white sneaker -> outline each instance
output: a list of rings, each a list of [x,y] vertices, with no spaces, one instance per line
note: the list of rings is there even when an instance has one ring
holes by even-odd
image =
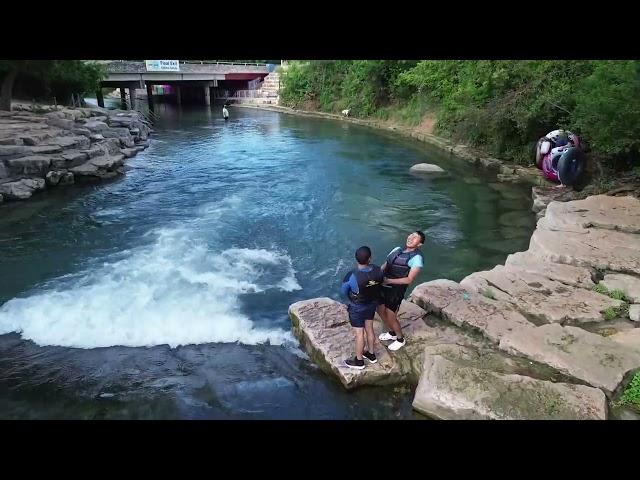
[[[388,346],[389,350],[394,351],[396,351],[403,347],[406,343],[406,338],[403,338],[403,339],[401,342],[397,340],[396,340]]]
[[[388,332],[384,332],[378,336],[379,340],[384,341],[396,340],[396,335],[392,335]]]

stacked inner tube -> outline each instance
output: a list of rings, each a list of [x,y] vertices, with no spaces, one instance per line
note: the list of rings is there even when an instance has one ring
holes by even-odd
[[[575,185],[584,171],[585,157],[584,153],[580,147],[581,143],[579,137],[571,132],[566,132],[569,142],[565,145],[557,145],[557,140],[562,135],[562,130],[554,130],[538,140],[535,151],[536,164],[546,178],[563,184],[569,186]]]

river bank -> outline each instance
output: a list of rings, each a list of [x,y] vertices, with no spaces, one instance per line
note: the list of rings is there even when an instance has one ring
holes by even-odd
[[[27,200],[38,191],[85,181],[93,181],[111,178],[123,173],[124,160],[133,156],[149,146],[148,137],[151,131],[150,125],[141,113],[134,111],[109,110],[101,108],[69,108],[54,106],[16,105],[13,112],[0,112],[0,201]]]

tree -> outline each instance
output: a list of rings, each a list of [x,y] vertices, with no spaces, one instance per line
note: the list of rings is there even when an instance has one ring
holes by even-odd
[[[11,111],[11,102],[16,79],[27,78],[35,79],[38,86],[38,90],[41,95],[51,94],[65,100],[73,93],[84,93],[88,91],[95,91],[104,75],[103,67],[95,63],[77,60],[0,60],[0,78],[3,78],[0,97],[0,110]]]

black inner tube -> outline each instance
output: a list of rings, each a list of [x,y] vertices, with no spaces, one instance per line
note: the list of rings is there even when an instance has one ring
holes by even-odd
[[[557,163],[558,176],[562,184],[570,186],[576,184],[584,170],[584,165],[585,161],[584,154],[578,147],[570,147],[562,153]]]

